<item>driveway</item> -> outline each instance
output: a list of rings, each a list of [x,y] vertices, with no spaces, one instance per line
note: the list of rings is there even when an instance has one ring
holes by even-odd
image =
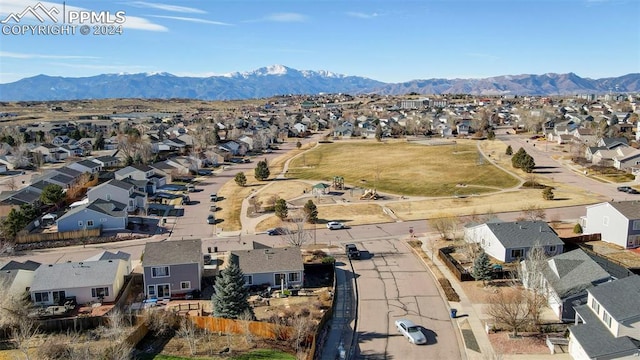
[[[462,359],[454,326],[450,318],[448,307],[440,294],[435,281],[431,274],[402,241],[397,239],[356,242],[359,249],[365,250],[362,260],[353,262],[359,295],[357,332],[358,340],[357,359]],[[408,318],[421,327],[428,340],[428,345],[413,345],[397,332],[394,321],[401,318]]]

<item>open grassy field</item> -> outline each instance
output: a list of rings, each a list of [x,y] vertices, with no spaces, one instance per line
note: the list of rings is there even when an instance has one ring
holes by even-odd
[[[331,181],[334,176],[343,176],[347,185],[374,188],[379,191],[411,196],[445,196],[459,194],[484,193],[517,186],[520,181],[485,161],[479,166],[477,149],[475,142],[463,141],[453,145],[431,146],[401,142],[382,143],[376,142],[350,142],[323,144],[292,160],[287,177]],[[464,183],[467,187],[459,187]]]

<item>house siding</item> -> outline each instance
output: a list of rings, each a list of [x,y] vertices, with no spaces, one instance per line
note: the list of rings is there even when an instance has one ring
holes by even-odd
[[[57,227],[59,232],[75,231],[77,230],[98,228],[102,225],[102,230],[118,230],[125,229],[127,224],[127,217],[114,217],[88,209],[84,209],[84,210],[66,217],[63,217],[57,220]],[[93,221],[93,225],[89,226],[86,222]]]
[[[248,275],[252,276],[252,285],[265,285],[267,284],[272,287],[280,287],[281,284],[275,284],[275,273],[285,273],[285,287],[290,286],[302,285],[303,281],[303,271],[281,271],[283,272],[276,271],[278,272],[260,273],[255,273],[245,274],[245,276]],[[289,281],[289,273],[297,273],[300,281]],[[246,284],[247,286],[250,284]]]
[[[202,268],[201,264],[190,263],[192,264],[166,265],[161,265],[145,266],[143,270],[144,283],[145,287],[144,294],[149,297],[148,286],[152,285],[169,284],[171,296],[173,296],[187,293],[194,290],[201,290],[201,274]],[[153,278],[151,275],[151,267],[169,266],[169,277]],[[191,288],[186,290],[181,290],[181,281],[191,281]]]
[[[608,203],[603,203],[588,207],[586,216],[587,220],[584,234],[592,234],[601,233],[601,240],[618,245],[627,249],[627,240],[630,229],[632,229],[632,223],[615,209]],[[609,220],[605,226],[605,216]],[[635,233],[640,235],[640,230]]]

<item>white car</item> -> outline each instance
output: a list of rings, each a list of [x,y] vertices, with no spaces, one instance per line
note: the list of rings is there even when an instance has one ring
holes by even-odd
[[[411,320],[403,319],[395,320],[395,324],[398,330],[403,336],[407,337],[408,341],[413,344],[426,344],[427,341],[425,336],[422,332],[419,326],[415,325]]]
[[[333,230],[340,229],[344,229],[345,227],[345,225],[339,222],[335,221],[331,221],[326,224],[328,229]]]

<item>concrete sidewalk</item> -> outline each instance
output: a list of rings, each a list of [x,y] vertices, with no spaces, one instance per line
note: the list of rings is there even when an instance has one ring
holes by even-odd
[[[571,360],[569,353],[561,354],[527,354],[505,355],[495,353],[493,347],[485,329],[486,317],[483,313],[482,304],[473,304],[467,296],[458,281],[447,267],[441,261],[436,254],[432,254],[431,250],[428,245],[429,241],[432,240],[429,236],[415,238],[422,242],[422,250],[426,253],[433,263],[449,281],[460,298],[460,302],[453,302],[449,301],[449,308],[457,310],[457,317],[452,320],[459,330],[459,344],[461,348],[461,354],[466,354],[467,360],[480,360],[503,359],[503,360],[538,359]],[[421,258],[425,263],[427,261]]]

